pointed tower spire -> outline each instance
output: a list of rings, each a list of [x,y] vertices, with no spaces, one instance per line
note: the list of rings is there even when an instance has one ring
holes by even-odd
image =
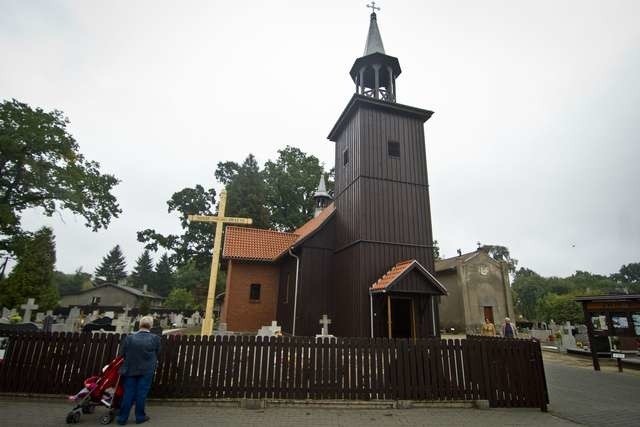
[[[372,2],[372,5],[368,5],[367,7],[372,7],[373,11],[370,16],[370,24],[367,38],[366,42],[363,57],[374,53],[378,53],[385,54],[385,52],[382,40],[377,23],[377,16],[374,10],[381,10],[375,6],[375,2]]]
[[[315,206],[314,217],[318,216],[326,206],[328,206],[333,199],[331,195],[327,192],[324,174],[321,174],[319,184],[317,189],[314,194]]]
[[[396,102],[396,78],[401,74],[401,69],[397,58],[387,55],[384,48],[377,22],[376,10],[380,10],[373,1],[367,7],[371,8],[370,23],[363,56],[357,59],[351,69],[350,74],[356,86],[356,94],[361,95],[388,102]]]

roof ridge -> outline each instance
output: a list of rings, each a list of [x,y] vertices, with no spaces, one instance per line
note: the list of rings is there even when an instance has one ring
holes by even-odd
[[[227,228],[230,228],[242,230],[248,230],[261,232],[268,233],[282,234],[294,236],[299,237],[299,234],[292,232],[281,231],[275,230],[258,228],[254,227],[249,227],[231,226],[227,226]]]

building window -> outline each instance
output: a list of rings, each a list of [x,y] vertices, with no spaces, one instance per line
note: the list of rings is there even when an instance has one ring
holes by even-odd
[[[251,284],[250,287],[250,300],[253,301],[259,301],[260,299],[261,285],[259,284]]]
[[[98,305],[100,303],[100,299],[102,299],[99,297],[91,297],[91,305]]]
[[[346,165],[349,161],[349,153],[348,149],[345,149],[343,153],[343,165]]]
[[[399,158],[400,156],[400,143],[395,141],[389,141],[388,144],[388,155],[391,157],[395,158]]]
[[[286,279],[286,283],[285,294],[284,304],[286,304],[289,302],[289,298],[290,280],[290,273],[287,273]]]

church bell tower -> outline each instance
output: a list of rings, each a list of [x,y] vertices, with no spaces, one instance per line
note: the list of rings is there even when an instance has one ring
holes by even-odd
[[[434,114],[430,111],[398,103],[396,80],[401,72],[399,60],[385,52],[377,21],[376,8],[374,3],[370,19],[364,54],[356,59],[349,73],[355,85],[355,91],[327,138],[335,143],[335,181],[334,202],[336,206],[335,274],[332,292],[336,306],[335,315],[336,334],[343,336],[369,336],[370,327],[374,336],[385,336],[391,318],[385,320],[386,299],[373,300],[370,287],[397,264],[406,260],[414,260],[426,271],[433,273],[434,268],[424,124]],[[412,335],[418,337],[437,335],[437,307],[431,299],[420,299],[424,304],[416,299],[411,307],[413,319]]]

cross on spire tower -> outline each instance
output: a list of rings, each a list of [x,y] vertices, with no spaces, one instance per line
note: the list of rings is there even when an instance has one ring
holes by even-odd
[[[357,94],[389,102],[396,102],[396,78],[400,75],[401,71],[398,59],[386,54],[378,26],[376,11],[381,9],[375,5],[375,0],[366,6],[372,9],[370,16],[370,23],[363,56],[357,59],[351,69],[350,74],[355,84],[356,94]]]

